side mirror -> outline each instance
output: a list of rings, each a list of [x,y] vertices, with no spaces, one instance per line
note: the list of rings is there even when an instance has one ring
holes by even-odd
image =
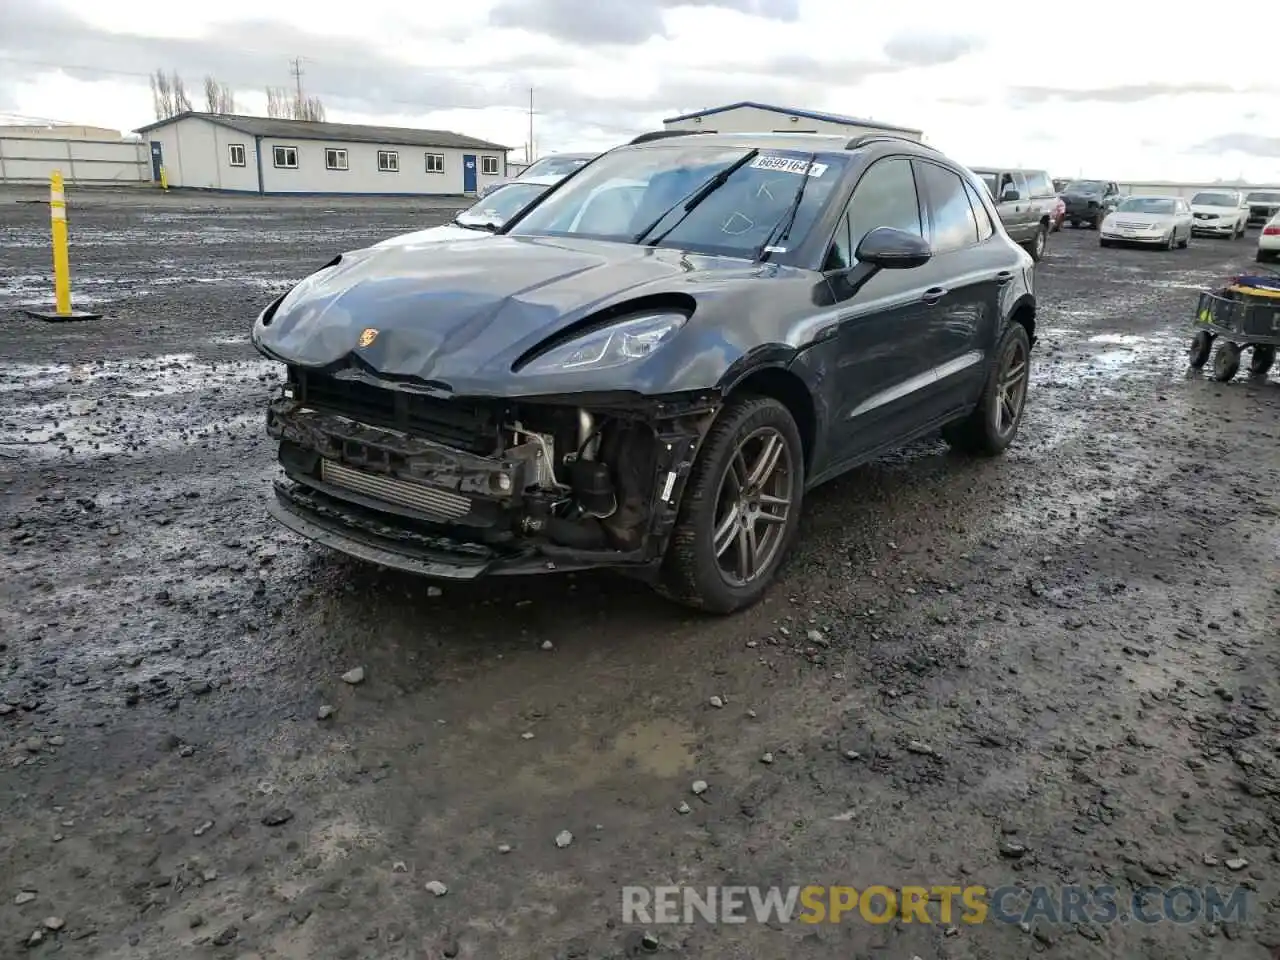
[[[922,236],[895,228],[882,226],[870,230],[858,244],[854,254],[857,261],[885,269],[907,269],[922,266],[932,258],[932,248]]]
[[[1014,202],[1021,199],[1020,193],[1016,188],[1010,187],[1005,189],[1001,196],[1001,202]]]

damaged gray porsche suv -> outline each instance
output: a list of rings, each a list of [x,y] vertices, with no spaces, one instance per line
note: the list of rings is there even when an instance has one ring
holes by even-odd
[[[287,366],[287,379],[266,415],[283,470],[268,509],[288,529],[352,556],[431,577],[452,579],[608,567],[638,575],[678,602],[723,614],[760,599],[796,538],[804,496],[816,485],[939,427],[952,446],[974,454],[997,455],[1014,440],[1024,411],[1035,325],[1033,261],[1005,233],[985,191],[964,168],[925,145],[888,136],[647,134],[584,165],[492,235],[416,248],[371,248],[340,255],[266,308],[255,323],[251,340],[262,354]]]

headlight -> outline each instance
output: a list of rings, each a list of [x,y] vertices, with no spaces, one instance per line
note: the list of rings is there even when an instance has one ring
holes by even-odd
[[[681,314],[665,313],[634,316],[552,348],[533,359],[521,372],[546,373],[585,369],[598,370],[626,364],[649,356],[686,323],[687,317]]]

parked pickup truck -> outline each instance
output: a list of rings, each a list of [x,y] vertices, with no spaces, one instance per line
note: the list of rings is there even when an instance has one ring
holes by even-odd
[[[1083,223],[1094,229],[1098,228],[1107,215],[1114,211],[1121,198],[1117,182],[1096,180],[1075,180],[1067,185],[1062,194],[1066,207],[1066,218],[1073,227],[1078,227]]]
[[[1006,231],[1013,240],[1021,245],[1038,261],[1043,255],[1048,235],[1053,226],[1058,198],[1051,179],[1045,171],[1035,170],[974,167],[970,170],[985,184],[994,201]]]

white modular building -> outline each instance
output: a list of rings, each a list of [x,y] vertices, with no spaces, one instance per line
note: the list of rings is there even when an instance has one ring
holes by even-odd
[[[454,132],[188,112],[138,128],[136,132],[146,140],[152,179],[159,180],[162,168],[169,187],[275,195],[366,195],[401,196],[474,194],[487,183],[507,176],[508,147]]]
[[[744,101],[668,118],[663,121],[665,129],[698,131],[710,133],[817,133],[856,136],[881,133],[923,141],[923,131],[872,120],[810,110],[772,105],[751,101]]]

